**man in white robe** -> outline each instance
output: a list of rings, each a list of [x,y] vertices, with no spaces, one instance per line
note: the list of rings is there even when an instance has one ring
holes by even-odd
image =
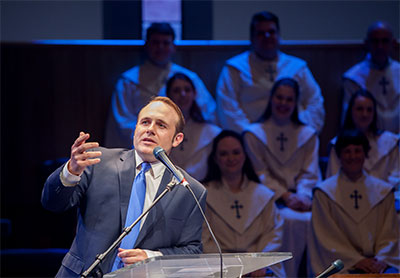
[[[108,147],[117,147],[132,148],[132,140],[138,113],[141,107],[149,101],[151,97],[159,95],[165,96],[165,85],[168,78],[177,72],[181,72],[187,75],[193,82],[197,91],[196,101],[200,109],[205,120],[212,122],[216,122],[216,117],[215,112],[216,106],[215,101],[200,78],[197,74],[185,68],[171,62],[172,56],[175,51],[174,39],[175,35],[173,30],[168,23],[154,23],[148,28],[145,46],[145,50],[148,58],[144,64],[134,67],[124,72],[118,81],[112,97],[109,115],[106,126],[105,143],[104,145]]]
[[[369,53],[363,61],[357,64],[344,73],[343,78],[344,97],[343,100],[343,117],[348,105],[349,100],[352,94],[361,88],[369,91],[375,98],[377,102],[378,128],[388,130],[394,133],[400,133],[400,63],[389,58],[395,42],[391,27],[386,22],[376,22],[369,27],[365,43]]]
[[[309,235],[308,244],[311,266],[314,274],[318,274],[338,258],[343,261],[344,267],[341,273],[382,273],[392,266],[398,270],[400,262],[399,255],[399,225],[395,210],[394,201],[393,186],[381,180],[367,174],[363,169],[364,158],[368,151],[368,139],[361,133],[350,133],[346,131],[337,138],[336,150],[339,155],[341,163],[341,170],[335,175],[326,180],[317,186],[314,192],[312,215],[312,227]]]
[[[256,122],[265,110],[268,104],[270,91],[275,81],[285,77],[292,77],[298,82],[300,89],[298,108],[300,120],[312,126],[319,132],[323,128],[325,112],[323,106],[323,99],[320,88],[307,66],[306,62],[296,57],[288,55],[279,51],[279,19],[271,13],[267,12],[254,14],[251,25],[251,39],[252,49],[230,59],[226,63],[220,75],[216,90],[217,110],[219,122],[224,129],[230,129],[242,133],[250,123]]]
[[[318,161],[318,150],[319,144],[318,137],[315,130],[308,126],[291,123],[289,125],[279,126],[270,119],[263,123],[252,124],[244,135],[246,149],[256,172],[260,178],[262,183],[271,189],[275,192],[275,200],[281,199],[287,192],[295,193],[298,198],[307,200],[311,204],[312,190],[320,179],[320,173]],[[279,212],[284,220],[282,251],[293,252],[293,259],[283,263],[288,277],[297,277],[300,264],[304,253],[306,249],[306,236],[308,232],[311,215],[310,208],[295,210],[286,206],[280,206]]]
[[[184,169],[193,177],[200,181],[204,179],[207,171],[207,163],[208,157],[211,151],[214,138],[222,131],[218,126],[211,124],[197,122],[190,118],[185,124],[184,131],[185,137],[180,146],[172,150],[170,154],[170,159],[177,165]]]
[[[283,222],[273,200],[273,192],[264,186],[253,181],[248,180],[245,176],[240,192],[234,193],[230,190],[229,186],[223,182],[212,181],[207,184],[207,191],[208,189],[206,215],[212,229],[220,245],[222,252],[230,253],[243,252],[276,252],[281,251],[282,235],[282,226]],[[203,224],[203,233],[202,237],[204,253],[217,253],[218,250],[206,226]],[[277,277],[286,277],[283,269],[279,263],[270,268]]]

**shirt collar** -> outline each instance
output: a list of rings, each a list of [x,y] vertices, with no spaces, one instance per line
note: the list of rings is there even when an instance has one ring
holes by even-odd
[[[159,176],[163,174],[166,167],[159,161],[155,161],[150,163],[151,168],[149,171],[154,178],[158,178]],[[136,171],[141,169],[141,165],[144,161],[143,160],[138,154],[135,150]]]

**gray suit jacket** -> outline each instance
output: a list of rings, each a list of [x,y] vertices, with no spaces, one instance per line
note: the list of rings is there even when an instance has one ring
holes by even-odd
[[[45,208],[57,213],[78,206],[78,224],[75,238],[69,251],[64,258],[57,277],[77,277],[93,263],[97,254],[103,253],[118,237],[122,233],[136,169],[134,150],[98,148],[102,151],[101,163],[86,168],[81,177],[81,181],[75,187],[66,187],[62,185],[59,176],[64,165],[50,175],[45,184],[42,194],[42,203]],[[134,248],[138,248],[159,251],[164,255],[175,254],[194,254],[202,252],[201,237],[203,219],[190,192],[182,186],[175,186],[173,190],[165,195],[163,199],[150,211],[141,229]],[[206,190],[200,183],[181,170],[189,183],[204,210],[206,198]],[[118,250],[114,250],[100,265],[102,272],[106,273],[110,271]],[[172,178],[172,174],[166,170],[158,190],[156,197],[163,191]]]

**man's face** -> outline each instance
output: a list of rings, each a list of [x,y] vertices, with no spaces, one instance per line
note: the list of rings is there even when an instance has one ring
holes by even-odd
[[[343,172],[344,171],[348,176],[361,174],[365,158],[365,154],[362,145],[354,145],[350,144],[340,151],[340,160],[342,168]]]
[[[393,46],[393,37],[391,31],[386,28],[382,27],[378,27],[371,31],[366,41],[367,46],[371,56],[373,62],[378,65],[382,65],[386,63],[391,53]]]
[[[175,51],[175,46],[173,42],[173,38],[171,35],[159,34],[153,34],[148,41],[146,41],[145,47],[148,57],[151,61],[157,65],[163,66],[170,62],[171,58]]]
[[[275,23],[271,21],[262,21],[255,24],[254,32],[251,36],[251,42],[255,52],[261,57],[267,59],[272,59],[276,57],[279,48],[279,44],[280,36],[277,27]]]
[[[160,101],[156,101],[149,104],[140,111],[134,135],[134,147],[138,154],[145,161],[150,162],[157,161],[153,154],[153,150],[156,146],[160,146],[169,154],[172,148],[177,146],[183,141],[183,133],[179,133],[175,135],[176,130],[176,126],[179,120],[178,116],[174,109],[168,105]]]

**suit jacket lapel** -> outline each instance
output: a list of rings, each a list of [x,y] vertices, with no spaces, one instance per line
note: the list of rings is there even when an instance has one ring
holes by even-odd
[[[118,162],[119,173],[120,207],[121,231],[124,227],[126,219],[127,210],[129,203],[132,187],[136,172],[135,152],[133,150],[124,153],[120,158],[119,164]]]
[[[175,187],[171,192],[168,192],[149,212],[144,223],[143,224],[135,244],[135,248],[141,244],[147,236],[149,236],[161,217],[165,215],[166,208],[172,201],[177,191]],[[166,169],[163,176],[155,198],[156,199],[164,190],[173,177],[172,173]]]

